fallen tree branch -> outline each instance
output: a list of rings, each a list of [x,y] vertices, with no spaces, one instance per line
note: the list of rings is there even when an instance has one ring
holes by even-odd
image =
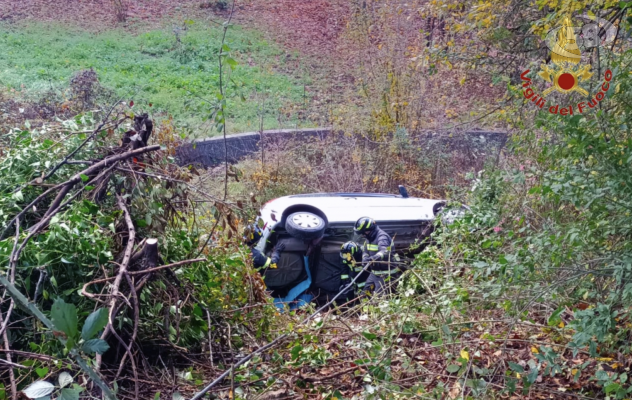
[[[321,382],[327,380],[333,379],[346,374],[354,371],[363,367],[374,365],[372,364],[362,364],[364,365],[359,365],[328,375],[320,377],[305,377],[301,376],[301,380],[312,383],[316,383]]]
[[[58,207],[66,196],[74,186],[77,183],[68,183],[64,184],[44,215],[41,219],[42,221],[47,219],[47,218],[51,213],[55,212]],[[36,223],[31,229],[38,226]]]
[[[287,333],[284,333],[269,343],[257,349],[231,366],[231,367],[210,383],[203,389],[194,395],[190,400],[199,400],[203,398],[207,392],[220,383],[228,376],[233,373],[236,368],[250,360],[256,355],[274,347],[279,344],[291,334]],[[366,272],[373,263],[369,261],[355,277],[328,302],[296,325],[303,325],[308,322],[322,311],[334,303],[335,300],[352,287],[365,270]]]
[[[121,100],[120,100],[113,105],[112,105],[102,120],[102,121],[92,133],[92,134],[85,139],[76,149],[71,152],[59,163],[52,168],[42,179],[46,180],[50,177],[69,160],[91,140],[95,137],[98,132],[104,127],[108,119],[115,107],[119,104]]]
[[[123,198],[117,194],[116,197],[119,208],[123,211],[125,220],[128,230],[128,236],[127,243],[123,258],[119,266],[119,270],[112,285],[112,290],[110,296],[110,300],[108,317],[108,321],[101,336],[101,340],[106,340],[111,331],[120,340],[132,359],[134,357],[131,353],[130,347],[126,345],[114,331],[113,324],[117,311],[117,299],[119,295],[119,290],[121,282],[126,272],[134,248],[135,236],[135,231],[131,217]],[[97,368],[100,366],[102,358],[97,356]],[[135,393],[138,399],[138,385],[136,382]],[[137,378],[137,372],[133,361],[135,378]],[[131,290],[135,290],[132,286]]]
[[[43,267],[38,268],[39,273],[39,277],[36,285],[34,294],[33,298],[33,302],[36,303],[38,298],[41,294],[43,289],[42,284],[43,286],[44,281],[48,274],[45,268],[45,266],[41,266]]]
[[[17,399],[17,385],[13,368],[8,369],[9,374],[10,384],[12,399]],[[4,349],[8,351],[10,350],[10,345],[8,337],[6,330],[2,334],[2,338],[4,345]],[[6,357],[6,363],[13,364],[10,353],[7,352]],[[0,323],[8,322],[8,317],[7,319],[3,318],[1,311],[0,314]]]
[[[14,243],[9,259],[9,282],[14,285],[15,279],[15,273],[17,262],[17,252],[20,230],[20,220],[17,218],[15,222],[16,226],[16,231]],[[0,324],[2,324],[1,332],[5,350],[10,351],[10,344],[6,329],[7,329],[14,305],[14,300],[12,296],[8,311],[3,317],[0,311]],[[9,369],[9,375],[11,388],[12,398],[17,398],[17,385],[14,372],[12,366]],[[5,362],[10,365],[14,364],[10,353],[7,353]]]
[[[116,278],[113,276],[111,277],[106,278],[90,281],[88,282],[83,285],[81,292],[82,295],[92,299],[96,301],[103,302],[105,301],[101,300],[96,299],[96,295],[87,291],[87,287],[94,284],[107,282]]]
[[[53,357],[41,354],[33,353],[24,351],[16,350],[10,349],[12,350],[0,349],[0,352],[15,354],[16,356],[20,356],[26,358],[32,358],[37,359],[42,361],[53,362],[59,361],[59,360]]]
[[[68,185],[74,185],[82,180],[82,175],[90,176],[94,174],[105,167],[110,166],[116,162],[136,156],[148,152],[160,150],[160,145],[154,145],[111,156],[104,159],[91,165],[87,168],[76,174],[68,180],[48,189],[25,207],[13,218],[8,222],[6,227],[0,236],[0,240],[4,239],[6,233],[9,228],[15,221],[26,213],[32,207],[38,203],[54,190],[62,188]],[[50,210],[53,207],[49,207]]]
[[[165,180],[170,182],[181,183],[187,186],[191,190],[209,199],[208,202],[213,203],[217,202],[218,203],[223,204],[232,208],[236,208],[237,205],[229,201],[225,201],[210,195],[183,180],[178,179],[163,175],[154,174],[140,171],[136,171],[129,169],[121,167],[117,167],[117,170],[131,173],[154,178],[160,180]]]
[[[20,211],[14,218],[7,223],[7,226],[0,235],[0,240],[4,240],[6,233],[12,224],[26,213],[30,209],[36,204],[44,198],[51,192],[63,186],[66,183],[62,183],[48,189],[40,195]]]
[[[197,262],[207,261],[205,258],[197,258],[195,259],[185,260],[161,266],[153,268],[140,271],[128,271],[128,274],[133,276],[138,275],[142,275],[154,272],[161,270],[180,266]],[[87,286],[94,284],[107,282],[112,280],[117,277],[111,276],[113,277],[104,278],[88,282],[83,286],[82,291],[82,295],[87,296],[85,297],[93,298],[95,295],[91,293],[86,290]]]
[[[94,164],[80,172],[72,176],[69,180],[64,183],[65,185],[70,184],[76,184],[82,180],[82,175],[86,175],[89,176],[97,172],[103,168],[111,165],[116,162],[140,155],[149,152],[160,150],[160,145],[153,145],[126,152],[108,157]]]
[[[134,322],[132,336],[128,347],[130,351],[125,353],[122,358],[117,372],[115,376],[115,381],[119,377],[122,371],[125,364],[126,357],[129,353],[132,364],[134,376],[136,381],[138,380],[138,376],[134,360],[131,353],[131,347],[134,343],[137,337],[140,314],[139,311],[139,306],[137,293],[134,285],[128,273],[125,273],[125,277],[131,292],[132,301],[134,312]],[[138,384],[139,383],[135,382],[135,393],[137,399],[138,397]]]
[[[26,369],[30,369],[29,367],[19,364],[14,363],[8,360],[3,360],[5,359],[0,358],[0,363],[6,365],[10,366],[12,370],[12,368]],[[8,351],[6,356],[9,357],[10,357],[10,353]],[[12,384],[12,393],[13,391],[13,382]]]
[[[129,274],[132,275],[139,275],[157,271],[170,268],[177,267],[179,266],[193,263],[198,262],[206,261],[206,258],[197,258],[195,259],[185,260],[153,268],[140,271],[130,271]]]
[[[30,240],[32,238],[39,233],[39,231],[45,227],[53,216],[60,212],[65,206],[69,204],[84,191],[85,186],[74,194],[65,202],[57,207],[53,212],[48,212],[46,217],[40,220],[38,223],[31,227],[30,231],[26,238],[25,238],[15,254],[16,261],[25,247]],[[106,173],[113,168],[117,164],[115,164],[107,170],[106,169]]]
[[[16,225],[16,230],[14,243],[12,251],[9,258],[9,279],[11,283],[15,283],[15,271],[17,264],[17,259],[15,256],[19,239],[20,229],[20,222],[18,218],[15,223]],[[5,331],[7,328],[12,311],[14,307],[14,301],[12,297],[11,299],[10,305],[3,322],[0,328],[0,336],[3,336]],[[8,361],[12,361],[9,358]],[[4,300],[4,293],[3,298]]]

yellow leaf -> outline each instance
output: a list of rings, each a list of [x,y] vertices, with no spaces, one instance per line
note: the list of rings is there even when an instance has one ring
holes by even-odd
[[[533,346],[532,346],[531,351],[536,354],[540,352],[538,350],[537,347]]]
[[[601,361],[608,362],[613,360],[613,358],[609,357],[604,357],[600,358],[596,358],[597,361]]]
[[[564,328],[565,326],[564,322],[563,321],[559,323],[558,326],[560,328]]]
[[[460,81],[460,85],[463,85],[465,83],[466,79],[466,77],[463,77]]]
[[[462,358],[469,361],[469,355],[467,351],[463,350],[461,350],[460,354]]]
[[[577,374],[578,370],[579,369],[572,369],[571,372],[572,375],[575,376]]]

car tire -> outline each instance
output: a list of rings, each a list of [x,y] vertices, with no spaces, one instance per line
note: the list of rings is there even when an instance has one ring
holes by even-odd
[[[321,217],[313,213],[305,211],[297,212],[291,214],[287,217],[285,227],[287,232],[292,236],[299,239],[312,239],[321,237],[324,233],[326,226],[325,220]]]
[[[440,201],[442,202],[438,202],[433,205],[433,212],[434,216],[436,216],[441,213],[446,206],[446,202]]]

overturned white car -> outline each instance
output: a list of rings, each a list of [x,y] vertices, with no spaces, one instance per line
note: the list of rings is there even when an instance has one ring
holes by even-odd
[[[285,248],[276,267],[262,271],[265,283],[277,300],[284,303],[293,302],[300,293],[308,293],[319,302],[324,301],[340,291],[349,272],[340,257],[340,249],[343,243],[352,240],[363,243],[354,233],[353,226],[360,217],[367,216],[373,218],[381,228],[392,237],[394,245],[393,251],[405,256],[410,253],[411,245],[428,237],[434,228],[433,222],[445,206],[445,201],[409,197],[405,189],[400,186],[400,195],[353,193],[318,193],[287,196],[268,201],[259,212],[264,233],[256,248],[268,255],[276,244],[283,243]]]

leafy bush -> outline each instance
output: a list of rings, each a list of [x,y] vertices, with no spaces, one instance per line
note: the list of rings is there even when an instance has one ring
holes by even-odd
[[[197,189],[192,186],[190,173],[173,165],[167,153],[161,152],[133,161],[110,165],[111,172],[104,180],[81,173],[102,157],[127,151],[114,142],[131,128],[127,122],[133,115],[125,114],[123,121],[111,121],[93,136],[79,132],[96,128],[93,118],[89,115],[31,130],[13,130],[2,137],[7,146],[0,161],[0,170],[7,179],[0,181],[0,227],[4,236],[0,242],[0,263],[3,273],[12,276],[10,257],[15,251],[15,245],[33,233],[17,260],[14,274],[16,288],[51,320],[55,330],[42,325],[28,312],[5,301],[0,305],[0,312],[9,325],[7,346],[27,353],[17,358],[38,369],[15,370],[20,389],[49,374],[36,371],[59,371],[63,364],[51,360],[64,360],[64,367],[76,374],[79,365],[76,356],[95,357],[95,352],[103,355],[102,361],[97,357],[94,362],[114,371],[105,374],[110,381],[120,374],[136,376],[142,361],[136,354],[131,364],[125,362],[125,341],[142,352],[162,352],[161,347],[168,346],[169,357],[178,357],[184,351],[222,353],[223,348],[247,346],[252,337],[267,338],[270,322],[266,317],[276,309],[267,301],[259,276],[251,269],[248,252],[235,244],[215,249],[214,243],[234,233],[237,212],[224,203],[195,208]],[[121,202],[127,206],[135,231],[134,252],[140,251],[148,238],[158,238],[158,266],[200,258],[197,262],[185,262],[181,266],[146,274],[145,257],[129,265],[134,291],[123,280],[119,294],[127,300],[111,303],[112,278],[120,273],[129,234]],[[78,191],[72,191],[62,200],[76,199],[54,214],[44,229],[37,226],[55,202],[56,188],[81,172]],[[12,220],[27,205],[47,190],[51,191],[19,219],[19,236]],[[46,179],[48,172],[85,141],[86,145],[76,152],[70,162]],[[106,324],[111,313],[116,339],[109,335],[102,337],[104,311]],[[31,388],[64,391],[85,389],[57,387],[46,381]],[[172,145],[173,141],[165,136],[176,132],[158,127],[159,136]],[[202,247],[210,234],[212,247]],[[30,353],[50,357],[41,359],[30,357]],[[216,223],[217,218],[229,223]]]
[[[459,310],[466,315],[473,309],[502,310],[513,318],[538,322],[560,331],[557,337],[568,345],[573,357],[584,353],[597,360],[625,359],[631,356],[628,347],[631,311],[629,303],[632,299],[630,235],[632,231],[629,167],[632,140],[626,127],[630,124],[629,91],[621,90],[631,84],[630,73],[618,68],[632,57],[629,51],[611,65],[617,88],[609,93],[608,110],[562,120],[545,113],[536,118],[536,129],[517,133],[513,144],[514,154],[504,169],[486,171],[476,182],[471,198],[472,212],[465,219],[454,224],[436,238],[439,246],[428,248],[418,259],[419,266],[428,272],[435,268],[447,275],[435,274],[433,283],[442,291],[448,310]],[[616,362],[608,370],[584,371],[573,369],[574,379],[591,379],[615,399],[627,398],[632,390],[627,383],[627,374]],[[553,376],[567,367],[563,351],[551,351],[536,356],[539,369]],[[456,301],[454,289],[468,293],[465,302]],[[524,377],[524,387],[535,384]]]

